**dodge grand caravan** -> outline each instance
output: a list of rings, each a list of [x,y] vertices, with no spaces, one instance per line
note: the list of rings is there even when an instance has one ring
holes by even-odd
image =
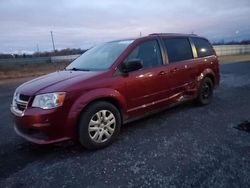
[[[170,107],[188,100],[193,100],[202,105],[210,104],[214,89],[219,83],[219,68],[218,59],[211,45],[207,39],[194,35],[172,34],[150,34],[152,35],[136,39],[112,41],[92,48],[71,63],[63,70],[40,77],[23,84],[16,89],[11,106],[11,111],[14,116],[15,123],[14,128],[17,134],[32,142],[39,144],[49,144],[71,139],[77,140],[85,147],[89,149],[97,149],[111,144],[118,135],[121,125],[125,123]]]

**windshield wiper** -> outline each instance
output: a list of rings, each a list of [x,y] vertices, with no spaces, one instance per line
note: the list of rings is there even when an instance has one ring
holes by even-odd
[[[64,68],[66,69],[64,70],[75,71],[91,71],[89,69],[85,69],[75,68],[76,67],[69,69]]]

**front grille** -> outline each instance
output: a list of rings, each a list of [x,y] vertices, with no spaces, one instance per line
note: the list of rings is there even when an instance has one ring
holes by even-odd
[[[19,116],[22,116],[26,108],[27,108],[28,102],[30,98],[31,97],[26,95],[15,93],[13,99],[12,105],[11,107],[11,111],[15,114]]]
[[[30,96],[25,95],[21,94],[20,93],[19,98],[20,100],[25,101],[29,101]]]
[[[27,106],[26,104],[16,102],[16,108],[21,111],[24,111]]]

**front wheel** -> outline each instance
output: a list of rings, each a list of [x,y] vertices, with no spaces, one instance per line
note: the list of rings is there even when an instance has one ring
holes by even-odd
[[[120,130],[121,124],[121,119],[120,114],[118,110],[115,106],[110,103],[104,101],[100,101],[89,105],[86,110],[82,113],[81,118],[79,124],[79,130],[78,128],[79,134],[79,140],[80,142],[85,148],[90,149],[97,149],[102,148],[112,143],[118,135]]]
[[[206,105],[210,103],[211,103],[213,96],[213,91],[214,87],[213,82],[210,78],[206,77],[202,80],[202,81],[199,89],[197,99],[196,97],[196,102],[200,105]]]

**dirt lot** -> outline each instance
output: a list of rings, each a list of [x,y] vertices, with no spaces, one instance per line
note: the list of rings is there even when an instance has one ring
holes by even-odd
[[[65,66],[69,64],[68,62],[63,62],[61,63],[53,63],[35,64],[31,64],[13,65],[0,65],[0,80],[16,78],[28,77],[35,76],[43,75],[45,74],[59,70],[62,70]]]
[[[233,63],[237,62],[241,62],[250,61],[250,55],[234,55],[232,56],[220,56],[219,59],[221,64]]]

